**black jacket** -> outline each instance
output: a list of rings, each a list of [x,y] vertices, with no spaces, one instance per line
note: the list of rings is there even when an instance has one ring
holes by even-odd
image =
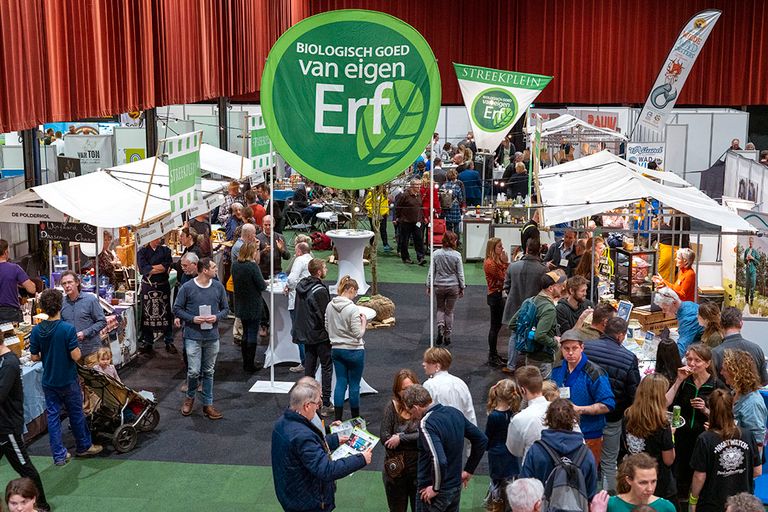
[[[329,337],[325,327],[325,312],[330,300],[329,289],[316,277],[310,275],[299,282],[296,289],[294,336],[296,342],[311,345],[325,343],[330,343]]]
[[[588,300],[582,301],[574,311],[566,297],[559,300],[556,306],[557,320],[561,334],[573,328],[581,315],[586,309],[593,307],[592,301]]]
[[[20,435],[23,431],[24,422],[23,409],[23,393],[20,363],[18,358],[13,352],[9,352],[0,357],[0,434],[13,434]]]
[[[616,403],[615,409],[606,414],[606,420],[610,422],[621,421],[625,410],[632,404],[640,378],[638,360],[634,354],[620,344],[613,338],[603,335],[600,339],[584,342],[584,352],[589,360],[599,365],[608,375]]]

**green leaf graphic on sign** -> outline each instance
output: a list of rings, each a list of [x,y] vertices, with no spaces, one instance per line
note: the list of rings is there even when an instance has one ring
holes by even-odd
[[[406,80],[394,81],[393,88],[385,91],[382,96],[389,100],[389,104],[382,107],[381,124],[379,133],[374,133],[374,105],[369,105],[365,108],[358,124],[356,141],[358,154],[363,163],[371,165],[389,165],[401,158],[403,154],[412,148],[420,132],[424,111],[424,103],[422,93],[413,82]]]
[[[508,108],[504,108],[496,118],[494,124],[495,128],[500,129],[505,127],[511,123],[514,119],[515,113],[514,109]]]

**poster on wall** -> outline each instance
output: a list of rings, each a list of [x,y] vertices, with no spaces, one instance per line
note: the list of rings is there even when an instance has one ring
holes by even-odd
[[[493,151],[497,148],[509,131],[543,89],[550,83],[553,77],[510,71],[506,71],[453,63],[469,116],[477,147]]]
[[[57,158],[57,172],[58,180],[61,181],[79,176],[81,176],[81,171],[80,160],[76,158],[72,158],[59,156]]]
[[[85,174],[95,171],[101,168],[108,168],[114,165],[112,150],[112,136],[106,135],[70,135],[68,134],[64,136],[65,142],[65,156],[72,158],[76,158],[80,160],[81,173]]]
[[[768,238],[745,234],[737,236],[736,257],[736,281],[733,305],[741,311],[744,317],[757,317],[768,318]]]
[[[626,148],[626,160],[639,166],[647,169],[649,162],[655,162],[659,169],[664,169],[665,142],[649,142],[647,143],[627,143]]]
[[[132,163],[141,160],[145,159],[146,155],[146,152],[145,148],[124,148],[125,160],[126,163]]]
[[[276,151],[299,173],[323,185],[344,189],[362,189],[390,181],[409,167],[430,143],[440,113],[441,87],[438,66],[431,48],[419,32],[401,20],[383,13],[363,10],[337,10],[306,18],[283,33],[270,51],[264,70],[261,87],[261,106],[267,131]]]
[[[172,214],[178,214],[191,208],[193,204],[201,199],[200,146],[202,142],[202,130],[164,139],[164,153],[168,155],[170,205]]]

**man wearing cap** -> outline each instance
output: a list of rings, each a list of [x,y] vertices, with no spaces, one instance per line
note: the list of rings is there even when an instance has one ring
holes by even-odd
[[[541,291],[532,299],[536,309],[535,331],[533,335],[534,347],[533,352],[521,352],[517,354],[516,367],[530,365],[539,368],[543,378],[548,379],[551,373],[554,360],[554,354],[557,349],[559,330],[555,305],[564,288],[566,280],[564,272],[557,270],[543,274],[540,279]],[[514,344],[515,333],[520,309],[511,319],[510,326],[513,332],[509,344]]]
[[[615,399],[607,373],[598,365],[588,360],[587,356],[583,354],[583,334],[574,328],[563,334],[560,339],[560,346],[563,357],[562,364],[552,370],[552,378],[560,389],[560,396],[572,401],[581,418],[579,423],[586,443],[594,455],[596,464],[600,464],[603,430],[606,424],[605,415],[615,408]]]

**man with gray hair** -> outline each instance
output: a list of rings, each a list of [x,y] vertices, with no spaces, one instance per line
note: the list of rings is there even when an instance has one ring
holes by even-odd
[[[417,478],[417,509],[426,512],[438,512],[459,511],[462,483],[465,487],[473,475],[487,447],[487,437],[456,408],[433,402],[430,393],[422,385],[414,384],[403,391],[403,401],[413,420],[419,420],[419,447]],[[466,463],[462,467],[464,438],[470,440],[471,450]]]
[[[726,512],[764,512],[764,508],[761,500],[752,494],[744,492],[728,498],[726,502]]]
[[[320,387],[318,383],[309,377],[305,377],[295,384],[289,392],[289,407],[275,424],[272,434],[271,454],[273,478],[277,498],[284,510],[289,511],[331,510],[335,508],[334,496],[335,492],[335,481],[361,469],[371,462],[372,452],[370,448],[363,453],[335,460],[331,459],[330,454],[342,443],[347,441],[348,437],[335,434],[326,436],[315,422],[318,410],[322,404]]]
[[[541,512],[544,490],[543,484],[538,480],[533,478],[522,478],[516,480],[507,486],[505,490],[508,504],[512,512]]]
[[[285,240],[283,236],[275,231],[274,236],[274,244],[269,243],[272,235],[273,219],[270,215],[265,215],[263,219],[263,231],[255,236],[260,243],[261,251],[261,258],[259,264],[264,279],[268,281],[272,277],[270,274],[270,263],[269,256],[271,255],[274,262],[274,274],[282,273],[281,263],[281,259],[286,260],[290,259],[290,254],[287,249]]]
[[[700,341],[704,329],[698,322],[698,312],[699,306],[697,303],[688,301],[681,301],[679,297],[675,291],[668,287],[664,287],[656,291],[654,301],[662,310],[666,317],[674,315],[677,319],[679,336],[677,342],[679,352],[681,357],[683,357],[689,346],[694,343]]]
[[[198,255],[193,252],[187,252],[181,257],[180,266],[182,271],[180,276],[178,276],[177,287],[179,288],[188,281],[197,276],[197,266],[199,259]]]

